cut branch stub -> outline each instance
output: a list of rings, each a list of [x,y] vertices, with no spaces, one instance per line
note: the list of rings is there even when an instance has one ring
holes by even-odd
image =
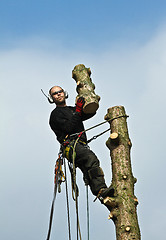
[[[106,143],[106,145],[110,150],[111,151],[116,147],[119,145],[119,137],[118,133],[114,132],[112,133],[111,133],[109,138],[108,139]]]
[[[85,101],[84,108],[83,106],[83,111],[86,113],[95,113],[99,106],[99,102],[100,98],[97,94],[96,96],[94,89],[95,89],[95,85],[92,83],[92,79],[90,78],[91,72],[90,68],[86,68],[83,64],[80,64],[75,66],[72,72],[72,78],[75,79],[76,83],[77,83],[77,87],[76,89],[78,94],[76,98],[76,102],[79,97],[84,97]]]

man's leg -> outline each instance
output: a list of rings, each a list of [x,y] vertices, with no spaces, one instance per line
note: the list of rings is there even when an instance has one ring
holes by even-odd
[[[78,166],[81,170],[83,172],[85,184],[87,181],[89,185],[92,192],[95,196],[97,196],[100,190],[103,189],[108,189],[105,182],[104,175],[104,174],[101,168],[100,169],[100,164],[98,159],[94,153],[90,150],[88,146],[81,143],[78,143],[76,147],[76,157],[75,162],[76,160],[76,166]]]

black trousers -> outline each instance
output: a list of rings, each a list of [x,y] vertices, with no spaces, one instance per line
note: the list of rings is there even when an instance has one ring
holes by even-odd
[[[104,174],[101,168],[100,167],[100,163],[93,151],[91,151],[88,145],[81,142],[78,142],[75,149],[76,154],[75,163],[76,167],[77,167],[82,171],[83,175],[84,182],[89,185],[92,192],[96,197],[98,193],[101,188],[105,188],[107,187],[105,183]],[[69,153],[69,157],[70,156],[68,160],[71,162],[72,162],[73,149],[71,146]]]

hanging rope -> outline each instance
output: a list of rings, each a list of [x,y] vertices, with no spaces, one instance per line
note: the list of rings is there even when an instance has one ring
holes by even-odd
[[[47,236],[46,240],[49,240],[50,238],[51,229],[52,225],[53,216],[54,206],[56,195],[57,190],[57,186],[55,187],[54,188],[54,194],[52,202],[51,210],[50,215],[49,227]]]
[[[67,210],[68,224],[68,228],[69,240],[71,240],[71,234],[70,221],[70,217],[69,202],[68,191],[67,178],[66,163],[64,158],[64,168],[66,181],[65,182],[66,190],[66,194],[67,206]]]
[[[46,240],[49,240],[50,238],[51,231],[52,225],[53,215],[54,209],[54,205],[56,197],[57,191],[58,186],[62,183],[62,176],[64,176],[62,171],[61,168],[63,161],[62,157],[59,153],[59,156],[56,162],[55,168],[55,172],[54,187],[54,191],[53,198],[52,202],[50,215],[49,226],[48,232]],[[60,187],[59,188],[60,190]]]
[[[80,226],[79,220],[78,207],[78,196],[77,192],[76,179],[76,173],[75,158],[75,149],[78,142],[82,134],[83,133],[79,134],[74,144],[73,149],[73,178],[74,184],[75,200],[76,211],[77,225],[77,240],[78,240],[78,235],[80,238],[80,240],[82,240]]]
[[[88,185],[86,185],[86,189],[87,203],[87,239],[89,240],[90,233],[89,228],[90,230],[89,221],[89,203],[88,190]]]

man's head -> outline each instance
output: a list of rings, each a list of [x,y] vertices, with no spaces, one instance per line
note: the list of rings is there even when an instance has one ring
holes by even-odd
[[[66,100],[65,100],[67,97],[66,92],[59,86],[54,86],[49,90],[49,94],[54,103],[58,106],[62,106],[60,107],[66,106]]]

